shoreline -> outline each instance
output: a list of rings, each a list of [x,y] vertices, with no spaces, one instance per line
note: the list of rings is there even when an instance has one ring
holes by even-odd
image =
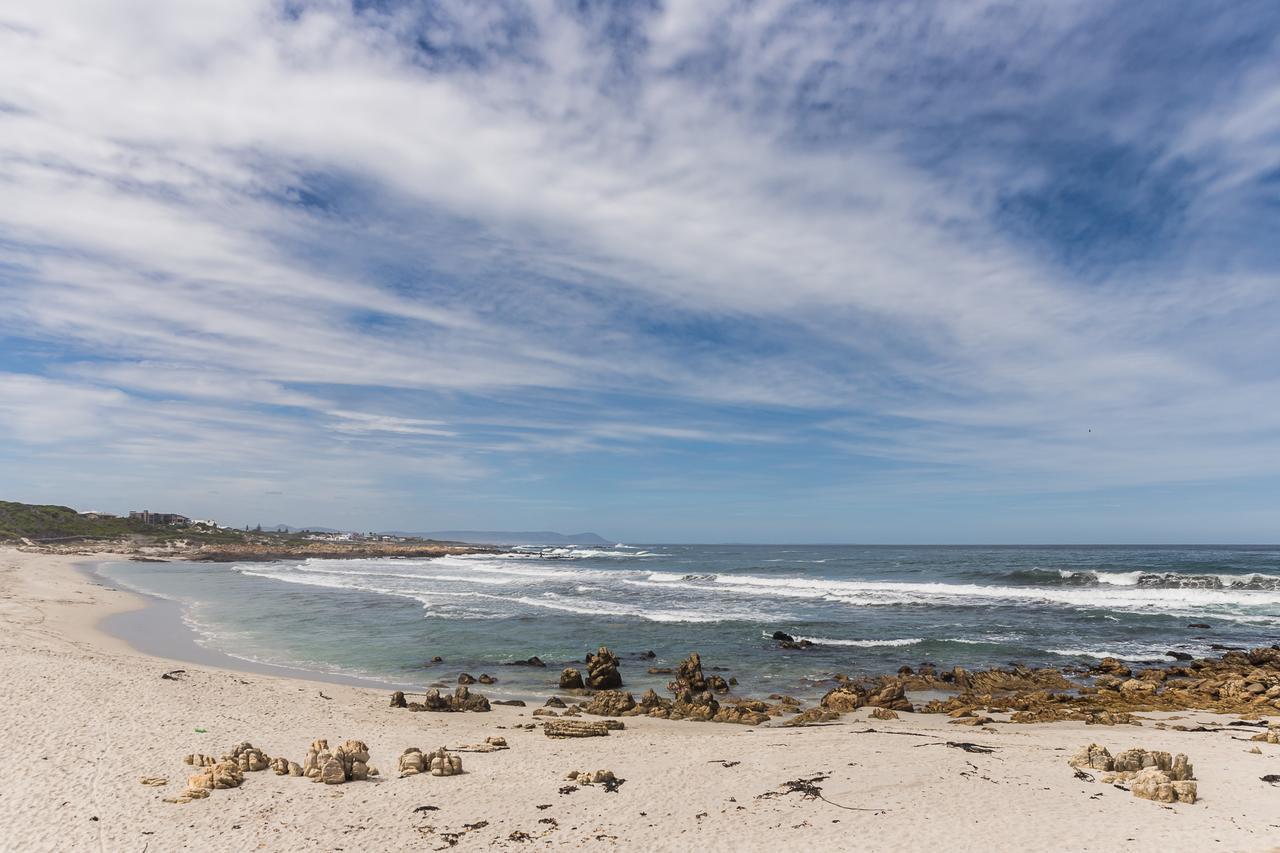
[[[74,566],[90,583],[126,593],[137,599],[137,606],[105,613],[93,627],[100,633],[124,644],[135,653],[197,667],[212,667],[230,672],[277,677],[387,691],[415,689],[417,685],[321,671],[246,659],[202,645],[199,633],[186,622],[183,603],[115,584],[98,570],[103,563],[114,561],[97,559],[78,563]]]
[[[561,741],[527,729],[533,708],[495,707],[488,713],[415,713],[387,707],[386,691],[178,662],[187,672],[175,681],[160,678],[176,660],[139,651],[97,627],[105,616],[146,606],[141,596],[95,582],[74,564],[85,559],[0,550],[0,677],[11,689],[0,709],[10,747],[0,757],[0,848],[28,850],[96,849],[129,851],[198,848],[214,836],[232,850],[349,849],[457,849],[713,850],[841,849],[1060,850],[1270,850],[1279,836],[1275,790],[1258,777],[1280,771],[1280,745],[1247,743],[1223,716],[1198,711],[1146,714],[1147,726],[1087,725],[1078,721],[957,727],[946,714],[902,714],[900,719],[872,719],[864,707],[825,725],[799,728],[744,726],[632,717],[608,737]],[[183,806],[163,802],[180,792],[189,771],[181,756],[195,751],[216,755],[243,741],[299,762],[314,738],[363,740],[382,774],[378,781],[330,786],[268,772],[247,773],[244,785]],[[1186,753],[1195,766],[1201,801],[1164,806],[1077,777],[1065,761],[1091,741],[1117,751],[1132,746]],[[396,757],[408,746],[456,748],[504,735],[511,749],[487,754],[465,753],[462,776],[395,778]],[[606,768],[627,781],[616,793],[565,783],[567,771]],[[786,780],[818,779],[823,799],[787,794]],[[971,740],[992,752],[972,755],[946,743]],[[137,781],[154,775],[169,781],[154,789]],[[1174,720],[1190,729],[1157,728]]]

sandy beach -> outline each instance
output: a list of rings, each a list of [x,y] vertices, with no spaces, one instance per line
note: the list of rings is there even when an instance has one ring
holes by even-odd
[[[1280,746],[1247,742],[1248,731],[1186,732],[1153,729],[1153,722],[1175,716],[1185,725],[1224,723],[1208,713],[1147,714],[1144,727],[1055,723],[959,728],[944,715],[902,714],[900,720],[872,720],[864,707],[834,723],[806,728],[755,727],[635,718],[607,737],[558,741],[526,728],[534,708],[496,707],[489,713],[411,713],[389,708],[387,690],[241,671],[198,661],[147,655],[98,628],[104,618],[146,606],[140,597],[102,584],[76,567],[92,557],[0,551],[0,731],[0,847],[6,850],[352,850],[412,849],[755,850],[1061,850],[1262,851],[1280,849],[1280,788],[1258,778],[1280,771]],[[267,771],[247,774],[243,785],[187,804],[165,803],[185,789],[187,753],[222,754],[241,741],[298,762],[317,738],[365,741],[380,779],[332,786]],[[1103,783],[1079,780],[1066,760],[1091,741],[1117,751],[1133,746],[1185,753],[1194,765],[1200,800],[1194,804],[1161,805]],[[503,735],[511,748],[493,753],[462,753],[466,772],[455,777],[398,776],[396,762],[405,747],[461,747]],[[567,789],[566,773],[607,768],[626,781],[613,793],[597,785]],[[821,798],[788,792],[784,782],[820,776]],[[992,749],[976,753],[947,746],[947,742],[970,741]],[[166,777],[162,787],[143,786],[141,777]],[[160,677],[175,668],[186,670],[177,680]]]

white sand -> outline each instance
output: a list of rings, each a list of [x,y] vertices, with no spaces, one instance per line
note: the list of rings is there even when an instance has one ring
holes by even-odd
[[[1280,773],[1280,747],[1262,744],[1263,756],[1229,732],[1193,733],[1076,724],[998,725],[993,732],[951,725],[940,715],[904,715],[902,721],[870,721],[877,730],[927,735],[857,734],[869,727],[863,710],[829,726],[798,729],[627,719],[627,729],[605,738],[559,741],[508,727],[531,720],[528,709],[497,707],[489,714],[412,713],[388,708],[386,692],[198,667],[139,654],[93,627],[106,614],[142,605],[138,597],[91,582],[72,567],[79,558],[0,551],[0,847],[6,850],[384,850],[446,848],[445,834],[484,821],[488,825],[462,834],[455,848],[745,851],[918,850],[1280,850],[1280,788],[1258,781],[1264,773]],[[311,739],[365,740],[384,779],[333,787],[265,772],[247,774],[244,786],[184,806],[161,802],[185,787],[187,752],[221,753],[240,740],[300,762]],[[1202,798],[1196,805],[1162,806],[1103,784],[1077,781],[1065,760],[1090,740],[1116,751],[1134,745],[1189,754]],[[457,746],[504,734],[511,750],[463,756],[467,773],[455,778],[396,777],[395,761],[405,747]],[[568,770],[608,768],[627,781],[616,794],[589,787],[561,796]],[[877,811],[852,811],[795,794],[759,799],[787,780],[828,772],[822,793],[834,803]],[[991,744],[998,751],[980,756],[941,745],[947,739]],[[189,671],[182,681],[161,680],[161,673],[181,666]],[[142,776],[168,776],[166,788],[143,787]],[[1210,715],[1190,714],[1182,722],[1211,721]]]

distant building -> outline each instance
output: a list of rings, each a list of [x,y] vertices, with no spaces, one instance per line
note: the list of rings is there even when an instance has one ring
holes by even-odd
[[[154,513],[148,510],[130,511],[129,518],[139,520],[145,524],[154,525],[167,525],[190,524],[190,519],[182,515],[174,513]]]

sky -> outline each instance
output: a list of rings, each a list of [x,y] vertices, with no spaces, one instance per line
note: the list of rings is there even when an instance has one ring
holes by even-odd
[[[808,0],[649,2],[310,2],[306,0],[51,0],[0,9],[0,497],[119,512],[146,507],[223,521],[368,529],[555,529],[635,542],[1280,542],[1280,6],[1273,2],[839,2]]]

